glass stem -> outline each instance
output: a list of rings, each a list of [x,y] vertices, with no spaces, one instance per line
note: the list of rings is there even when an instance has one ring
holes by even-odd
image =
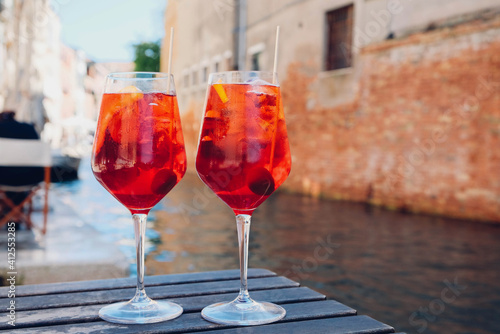
[[[145,245],[144,247],[145,237],[146,224],[147,218],[147,214],[133,214],[132,216],[134,223],[134,227],[136,247],[137,278],[137,288],[136,293],[132,301],[136,303],[148,301],[149,299],[146,294],[145,290],[144,281],[144,253]]]
[[[236,301],[241,302],[251,302],[248,291],[247,282],[248,255],[248,250],[249,238],[251,219],[251,215],[243,214],[238,214],[236,218],[238,234],[239,249],[240,269],[240,291]]]

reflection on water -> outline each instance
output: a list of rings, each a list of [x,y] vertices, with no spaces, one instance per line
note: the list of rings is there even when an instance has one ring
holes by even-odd
[[[395,213],[354,203],[325,201],[279,193],[273,195],[254,212],[250,245],[250,266],[266,268],[299,281],[304,285],[357,309],[359,314],[366,314],[408,333],[500,333],[500,226],[440,218]],[[150,246],[146,261],[147,272],[149,275],[238,268],[236,228],[233,212],[207,189],[195,175],[187,175],[178,185],[153,211],[149,232]],[[118,242],[134,262],[132,225],[129,214],[109,195],[97,185],[87,186],[94,180],[84,177],[77,191],[73,191],[74,196],[80,196],[79,203],[89,207],[86,213],[95,220],[110,221],[97,227],[114,242]],[[102,212],[95,212],[96,205],[107,217],[101,218]]]

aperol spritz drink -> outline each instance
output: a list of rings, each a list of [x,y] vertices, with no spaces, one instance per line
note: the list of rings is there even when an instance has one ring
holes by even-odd
[[[173,76],[161,73],[137,72],[115,73],[107,76],[92,153],[92,170],[97,180],[120,202],[132,212],[136,240],[137,274],[137,287],[135,296],[130,301],[108,305],[99,311],[100,317],[111,322],[128,324],[157,322],[172,319],[180,315],[183,311],[181,306],[167,301],[155,302],[147,296],[144,287],[144,244],[147,215],[153,206],[159,202],[182,178],[186,170],[186,157],[180,119],[175,92]]]
[[[196,168],[201,179],[228,205],[234,210],[235,214],[249,214],[270,196],[286,179],[290,171],[291,161],[287,134],[279,87],[269,84],[215,84],[210,86],[208,94],[196,163]]]
[[[235,213],[237,222],[240,252],[241,287],[239,296],[233,302],[213,304],[201,311],[204,318],[217,323],[237,325],[254,325],[274,322],[285,316],[285,310],[279,306],[269,303],[253,301],[248,295],[247,279],[248,241],[251,216],[254,210],[272,194],[288,177],[291,167],[291,158],[280,91],[275,74],[264,72],[253,72],[236,71],[210,74],[209,84],[196,161],[196,169],[203,182],[217,194]]]
[[[100,122],[99,127],[107,129],[97,133],[94,151],[93,168],[95,177],[112,195],[133,213],[146,213],[166,195],[182,178],[186,169],[186,159],[176,96],[157,92],[146,93],[136,92],[122,92],[120,93],[104,93],[102,100]]]

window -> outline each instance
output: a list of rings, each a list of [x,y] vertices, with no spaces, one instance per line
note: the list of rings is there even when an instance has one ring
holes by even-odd
[[[226,50],[223,54],[223,56],[221,56],[225,59],[222,62],[221,66],[222,66],[221,70],[229,71],[234,69],[232,62],[232,53],[230,50]]]
[[[193,70],[192,75],[192,85],[195,86],[198,84],[198,79],[197,74],[198,74],[196,70]]]
[[[202,83],[205,84],[203,83],[207,82],[208,78],[208,67],[206,66],[204,66],[202,70]]]
[[[259,59],[261,53],[259,52],[258,52],[251,55],[251,70],[254,71],[258,71],[260,70],[260,66]]]
[[[353,20],[353,5],[349,5],[326,13],[327,27],[327,32],[325,68],[326,71],[344,68],[352,66],[352,50],[351,46],[352,42]]]
[[[262,61],[261,57],[266,48],[266,45],[262,42],[260,42],[249,47],[247,53],[250,57],[250,62],[251,70],[256,71],[262,70],[261,69]]]

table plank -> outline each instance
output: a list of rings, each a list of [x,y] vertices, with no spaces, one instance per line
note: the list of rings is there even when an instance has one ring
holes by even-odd
[[[360,317],[352,315],[356,312],[351,309],[347,311],[344,305],[331,300],[324,300],[305,303],[286,304],[282,305],[287,311],[287,315],[280,323],[289,325],[278,333],[288,333],[299,324],[307,321],[304,320],[321,319],[312,322],[308,326],[312,326],[316,321],[320,321],[318,328],[331,328],[328,326],[336,326],[340,328],[348,328],[354,330],[352,333],[393,333],[393,328],[367,317]],[[50,327],[51,333],[119,333],[123,334],[132,333],[150,334],[171,333],[186,333],[216,329],[230,328],[230,326],[214,324],[203,319],[199,313],[187,313],[176,319],[162,323],[138,325],[120,325],[108,323],[103,321],[88,323],[83,323],[53,326]],[[15,333],[45,334],[48,327],[39,327],[35,328],[18,329]],[[325,324],[321,320],[332,320],[335,319],[354,319],[356,320],[343,321],[332,324],[329,323]],[[253,327],[256,329],[265,329],[266,326]],[[337,331],[327,333],[345,333]],[[264,333],[259,330],[254,333]]]
[[[82,292],[74,292],[62,294],[42,295],[19,297],[16,296],[16,310],[18,311],[87,305],[100,304],[107,304],[120,301],[126,301],[133,297],[136,288],[126,288],[124,289],[103,290]],[[154,299],[185,297],[199,295],[219,294],[223,293],[238,292],[240,287],[240,281],[239,280],[217,281],[159,286],[150,287],[146,289],[147,294]],[[270,277],[248,279],[249,290],[265,290],[299,286],[299,283],[281,276],[274,276]],[[1,308],[0,312],[7,312],[7,308]]]
[[[60,283],[53,283],[33,285],[22,285],[16,286],[16,296],[26,296],[43,295],[59,293],[78,292],[115,289],[128,288],[134,288],[137,281],[135,277],[121,278],[86,281],[80,281]],[[240,278],[240,271],[237,269],[233,270],[227,270],[204,272],[150,276],[145,276],[145,282],[146,286],[153,286],[174,284],[195,283],[214,281],[234,280]],[[266,269],[252,268],[248,270],[248,278],[259,278],[276,276],[275,273]],[[6,297],[10,287],[0,287],[0,300]]]
[[[305,287],[300,287],[298,283],[264,269],[249,269],[249,285],[252,297],[258,300],[265,300],[282,305],[287,311],[287,316],[279,322],[263,326],[241,327],[215,324],[202,319],[200,312],[203,307],[215,302],[231,300],[235,298],[240,286],[238,270],[230,270],[200,273],[153,276],[147,278],[147,293],[156,300],[169,299],[183,306],[185,312],[178,318],[164,323],[136,325],[119,325],[102,321],[98,316],[99,309],[105,304],[130,299],[135,292],[135,278],[131,278],[23,286],[16,288],[16,328],[12,327],[6,323],[0,323],[0,332],[5,330],[15,333],[43,334],[48,333],[143,333],[147,334],[172,333],[240,334],[255,333],[271,334],[282,333],[318,334],[322,333],[345,334],[371,334],[394,333],[394,328],[366,316],[357,316],[355,310],[334,300],[327,300],[324,295]],[[0,313],[6,314],[6,308],[0,308]],[[9,299],[0,298],[0,305]],[[0,288],[0,293],[4,290],[8,288]]]
[[[92,322],[99,321],[98,312],[104,305],[90,305],[88,306],[81,306],[40,310],[20,311],[16,312],[16,328],[69,324],[71,323]],[[305,287],[298,288],[275,289],[269,290],[261,290],[252,292],[252,297],[257,300],[263,300],[280,304],[326,300],[325,296],[315,291]],[[231,300],[237,296],[234,292],[227,294],[222,294],[170,299],[169,300],[180,304],[184,309],[184,313],[200,312],[202,308],[213,303],[222,301]],[[357,314],[355,310],[338,302],[330,303],[334,309],[336,315],[352,315]],[[12,327],[3,321],[0,325],[0,329],[7,329]]]
[[[223,330],[214,330],[198,332],[198,334],[274,334],[278,333],[301,334],[354,334],[372,334],[395,333],[392,327],[382,323],[367,316],[361,316],[354,316],[335,318],[330,318],[314,320],[284,323],[279,323],[253,327],[242,327]]]

